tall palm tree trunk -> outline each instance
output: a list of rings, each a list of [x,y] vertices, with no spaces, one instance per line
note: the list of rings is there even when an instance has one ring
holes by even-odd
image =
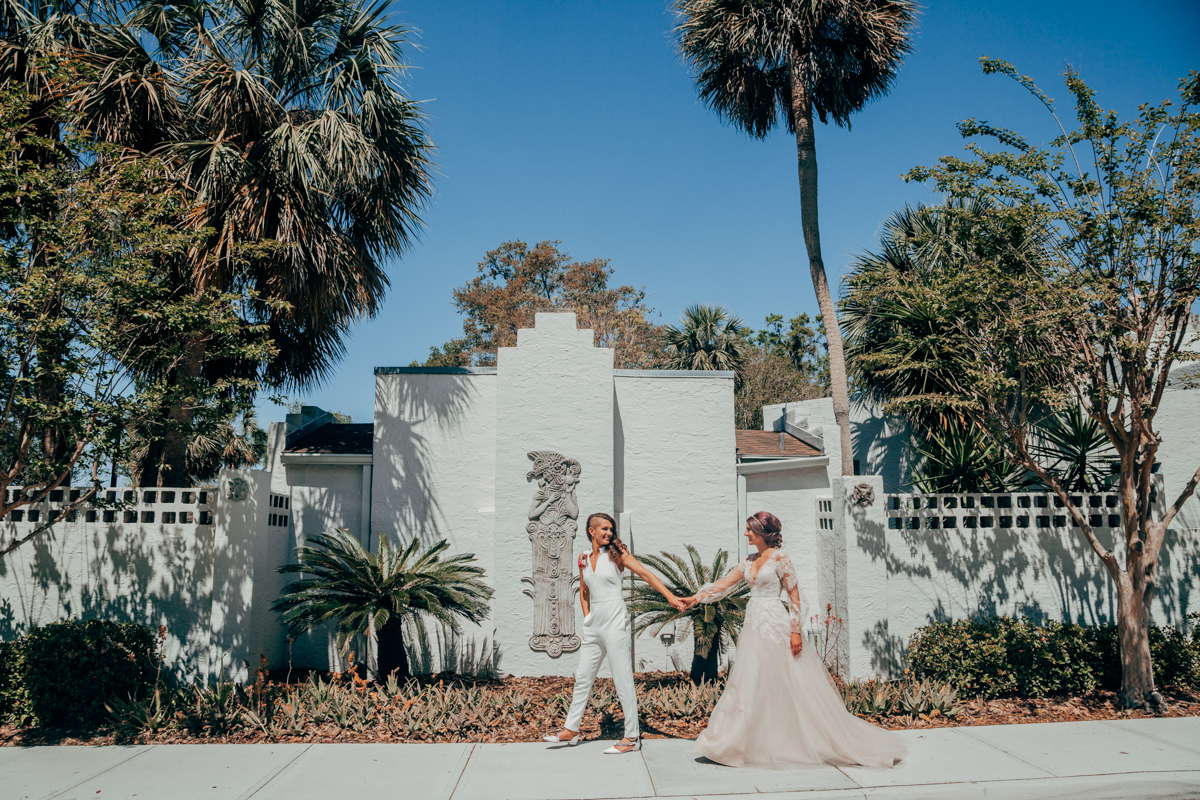
[[[839,428],[841,445],[841,475],[850,475],[854,473],[849,417],[848,385],[842,338],[821,255],[818,220],[818,175],[811,94],[800,78],[799,55],[794,52],[790,71],[792,115],[796,136],[801,203],[802,231],[806,246],[812,280],[823,320],[828,346],[831,385],[835,420]]]

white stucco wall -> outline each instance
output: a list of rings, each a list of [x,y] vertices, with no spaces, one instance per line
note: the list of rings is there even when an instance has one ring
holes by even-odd
[[[882,417],[875,403],[868,401],[851,401],[850,411],[853,458],[859,462],[859,475],[877,475],[882,476],[886,492],[908,491],[909,467],[905,446],[908,434],[905,423],[900,419]],[[764,430],[776,430],[775,421],[781,418],[785,407],[790,421],[807,420],[807,427],[824,438],[828,452],[832,453],[829,447],[838,446],[840,451],[840,440],[834,416],[831,397],[763,406]],[[834,473],[840,469],[838,459],[831,459]]]
[[[1185,389],[1181,387],[1166,390],[1154,423],[1163,440],[1157,456],[1164,481],[1165,502],[1172,504],[1200,465],[1200,389]],[[1182,508],[1172,527],[1178,531],[1190,531],[1193,536],[1200,536],[1200,496],[1193,495]]]
[[[687,558],[685,543],[694,545],[708,565],[720,549],[729,551],[731,564],[737,561],[740,530],[737,514],[737,493],[733,415],[733,373],[657,371],[617,371],[614,383],[615,395],[613,426],[615,478],[614,505],[629,525],[622,533],[636,554],[669,552]],[[634,644],[635,663],[647,662],[647,669],[664,669],[664,646],[647,631]],[[693,655],[691,638],[672,647],[687,669]]]
[[[461,369],[377,368],[371,519],[372,532],[385,534],[404,545],[417,536],[428,545],[446,538],[452,553],[472,553],[486,573],[486,581],[494,587],[496,578],[492,521],[494,515],[497,374],[495,368]],[[477,663],[493,647],[495,613],[490,620],[478,626],[466,622],[458,646],[467,660]],[[430,653],[421,656],[433,671],[446,667],[436,631],[431,632]]]
[[[533,600],[523,593],[521,578],[532,575],[533,546],[527,529],[528,513],[536,486],[525,478],[532,465],[527,453],[549,449],[580,462],[582,470],[576,493],[579,509],[579,528],[571,557],[561,562],[573,571],[574,559],[586,545],[584,522],[589,514],[597,512],[613,513],[613,350],[593,347],[593,332],[577,329],[574,313],[537,313],[534,328],[519,330],[517,347],[499,349],[495,445],[495,512],[494,523],[496,594],[493,605],[501,673],[523,675],[572,675],[578,656],[565,652],[556,659],[527,646],[533,632]],[[581,631],[581,617],[576,604],[576,631]]]
[[[133,489],[135,500],[128,506],[139,522],[87,522],[82,512],[74,522],[62,522],[0,561],[0,640],[16,639],[31,627],[66,619],[103,619],[166,627],[165,664],[183,679],[210,677],[224,665],[224,675],[243,681],[258,665],[261,652],[273,667],[280,665],[283,637],[276,615],[270,611],[279,583],[275,568],[286,560],[287,529],[264,524],[271,476],[260,470],[224,470],[217,490],[174,489],[175,501],[161,502],[162,488]],[[163,524],[162,513],[199,512],[213,513],[212,524]],[[0,542],[31,531],[35,523],[0,522]],[[241,478],[249,488],[243,500],[228,500],[229,481]],[[207,491],[206,505],[182,502],[182,492]],[[154,512],[154,522],[140,522],[145,512]],[[147,490],[156,494],[154,501],[145,501]]]

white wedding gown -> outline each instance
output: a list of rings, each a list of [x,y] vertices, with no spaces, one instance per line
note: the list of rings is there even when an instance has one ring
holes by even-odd
[[[780,597],[798,585],[791,559],[777,550],[754,567],[750,558],[735,566],[723,579],[703,587],[696,595],[698,602],[712,603],[730,594],[743,579],[751,586],[744,624],[736,644],[736,658],[724,691],[695,747],[708,759],[727,766],[784,769],[817,765],[857,765],[889,768],[906,753],[902,737],[850,714],[811,642],[806,642],[799,657],[791,655],[790,638],[792,631],[804,633],[800,604],[789,597],[790,614]]]

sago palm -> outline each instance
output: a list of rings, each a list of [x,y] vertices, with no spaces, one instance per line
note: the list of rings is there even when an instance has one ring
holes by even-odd
[[[653,628],[655,633],[682,620],[690,625],[694,646],[690,675],[692,682],[711,681],[718,677],[719,655],[725,650],[727,641],[736,638],[744,620],[749,587],[744,581],[728,596],[712,604],[697,604],[683,612],[676,611],[660,594],[647,584],[638,581],[628,591],[630,612],[634,620],[634,635]],[[705,565],[696,549],[690,544],[685,546],[689,559],[685,561],[682,557],[663,551],[660,556],[639,555],[640,560],[659,574],[667,588],[678,597],[694,596],[704,585],[725,576],[728,558],[727,550],[719,550],[711,565]]]
[[[309,540],[317,546],[305,545],[296,549],[297,563],[278,567],[280,573],[304,573],[303,578],[290,584],[273,605],[294,637],[326,623],[337,622],[337,646],[345,653],[353,636],[364,634],[377,641],[378,672],[381,677],[396,673],[401,680],[409,676],[409,664],[404,641],[405,623],[421,626],[428,617],[458,633],[460,620],[480,623],[490,614],[488,602],[494,591],[483,582],[484,570],[474,565],[475,554],[466,553],[443,558],[441,554],[450,546],[444,539],[425,549],[416,537],[403,550],[393,546],[386,535],[380,534],[380,553],[369,552],[345,527],[313,536]]]
[[[739,318],[730,316],[721,306],[694,305],[686,308],[680,326],[666,326],[663,336],[666,352],[666,364],[670,369],[693,370],[739,370],[749,348],[746,338],[750,331]]]
[[[836,125],[850,127],[850,116],[889,90],[904,57],[910,50],[909,36],[917,6],[908,0],[677,0],[676,9],[681,19],[677,29],[680,51],[694,72],[700,98],[726,120],[755,137],[764,138],[781,120],[796,140],[801,203],[801,223],[812,279],[827,336],[834,412],[842,437],[842,475],[853,475],[853,455],[850,436],[848,387],[842,340],[822,258],[818,222],[817,167],[813,112],[825,123],[831,116]]]

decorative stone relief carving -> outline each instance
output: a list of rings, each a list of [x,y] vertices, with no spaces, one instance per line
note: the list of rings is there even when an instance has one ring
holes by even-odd
[[[239,477],[230,479],[227,485],[226,494],[229,500],[237,502],[245,500],[249,493],[249,485],[245,479]]]
[[[874,491],[872,486],[866,483],[862,483],[855,486],[851,498],[852,502],[861,507],[868,507],[872,505],[875,499]]]
[[[527,474],[527,481],[536,481],[537,485],[528,513],[527,530],[533,545],[533,576],[521,579],[531,587],[522,590],[534,600],[534,631],[529,640],[530,648],[556,658],[564,652],[572,652],[580,648],[581,640],[574,630],[575,618],[573,604],[575,583],[578,579],[573,572],[573,541],[576,534],[579,510],[575,492],[582,471],[579,462],[552,451],[534,451],[527,454],[534,466]]]

